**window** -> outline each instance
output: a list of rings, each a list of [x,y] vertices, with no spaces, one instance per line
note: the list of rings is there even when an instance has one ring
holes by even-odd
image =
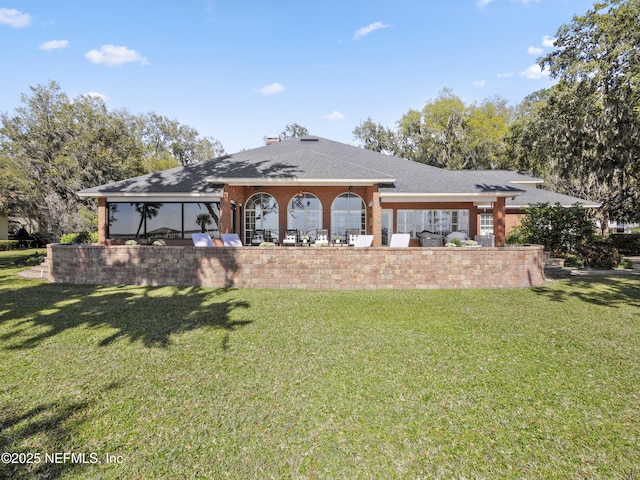
[[[183,221],[185,237],[190,238],[192,233],[209,233],[214,238],[219,238],[219,228],[220,212],[218,203],[184,203],[183,206]]]
[[[397,210],[397,233],[410,233],[412,238],[416,238],[418,234],[425,230],[431,232],[445,235],[452,232],[457,231],[468,233],[469,227],[469,210]]]
[[[358,196],[350,192],[339,195],[334,199],[331,209],[331,237],[339,236],[346,239],[346,230],[358,230],[361,232],[366,232],[366,208],[363,200]]]
[[[493,214],[480,214],[480,235],[490,235],[494,233],[493,222]]]
[[[311,235],[315,234],[315,229],[322,229],[322,205],[319,199],[312,193],[301,193],[293,197],[289,203],[288,208],[288,217],[287,228],[298,230],[304,235]]]
[[[209,232],[214,233],[219,231],[219,202],[202,202],[198,203],[186,202],[144,202],[132,203],[110,202],[107,204],[108,220],[108,238],[114,239],[135,238],[166,239],[177,239],[190,238],[191,233],[200,232]]]
[[[255,229],[262,229],[271,231],[272,237],[279,238],[279,211],[278,204],[274,197],[266,193],[258,193],[250,198],[246,203],[245,212],[245,244],[251,244]]]

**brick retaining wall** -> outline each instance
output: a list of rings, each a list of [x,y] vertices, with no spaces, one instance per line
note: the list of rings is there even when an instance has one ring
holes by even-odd
[[[391,248],[385,247],[362,249],[346,247],[313,248],[309,247],[290,247],[196,248],[191,246],[126,246],[68,245],[52,244],[47,247],[49,266],[49,279],[54,282],[88,284],[176,285],[181,286],[198,285],[212,287],[337,289],[409,289],[526,287],[540,285],[544,282],[542,246],[498,248]]]

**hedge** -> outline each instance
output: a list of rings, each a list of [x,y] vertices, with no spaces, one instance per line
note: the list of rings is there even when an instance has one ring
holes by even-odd
[[[618,234],[612,234],[610,237],[613,247],[617,249],[621,254],[626,255],[640,255],[640,233],[623,234],[622,233]]]
[[[0,240],[0,251],[5,251],[17,249],[18,247],[19,242],[16,240]]]

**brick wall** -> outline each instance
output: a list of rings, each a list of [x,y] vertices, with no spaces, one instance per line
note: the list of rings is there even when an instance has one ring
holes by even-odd
[[[288,247],[196,248],[192,246],[76,246],[52,244],[48,246],[49,279],[55,283],[165,285],[254,288],[362,289],[509,288],[541,285],[544,281],[542,247],[535,246],[507,248],[381,248],[359,249],[344,247],[314,248],[310,247]]]

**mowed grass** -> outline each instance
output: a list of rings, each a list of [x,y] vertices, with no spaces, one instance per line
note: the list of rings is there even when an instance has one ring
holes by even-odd
[[[632,479],[640,472],[640,282],[638,277],[590,277],[555,282],[543,288],[503,290],[407,291],[352,292],[209,289],[201,288],[61,285],[18,279],[14,263],[22,253],[0,253],[0,451],[34,456],[40,453],[40,463],[0,464],[1,478],[183,479],[188,478],[401,479],[454,478],[609,478]],[[85,453],[83,457],[46,461],[45,453]]]

